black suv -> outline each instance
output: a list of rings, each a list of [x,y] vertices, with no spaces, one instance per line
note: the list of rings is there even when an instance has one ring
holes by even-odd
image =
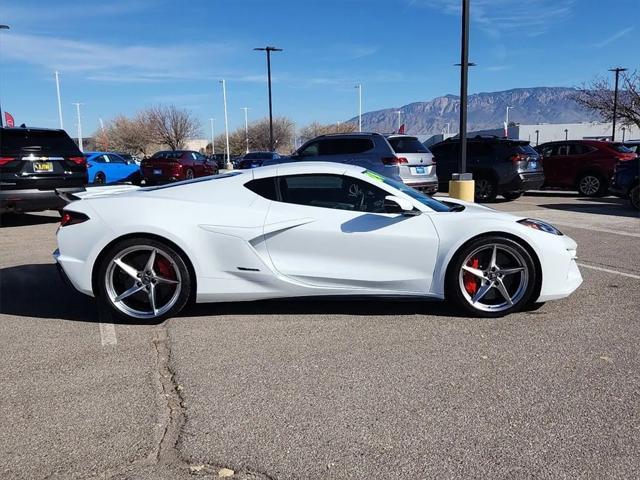
[[[65,131],[52,129],[0,127],[0,213],[11,212],[39,211],[49,209],[59,209],[66,204],[55,193],[55,188],[81,187],[87,183],[87,169],[85,157]]]
[[[496,137],[486,137],[476,136],[467,140],[467,171],[473,174],[475,182],[475,201],[493,201],[497,195],[501,195],[508,200],[519,198],[524,191],[539,189],[545,180],[539,155],[530,145],[528,141],[515,140]],[[460,140],[456,138],[451,138],[429,147],[435,157],[440,191],[448,191],[448,183],[454,173],[458,172],[458,162],[460,151]]]

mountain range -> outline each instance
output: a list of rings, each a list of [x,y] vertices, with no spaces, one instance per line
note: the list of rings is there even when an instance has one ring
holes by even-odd
[[[506,107],[510,106],[509,121],[524,124],[545,123],[573,123],[597,121],[601,120],[597,113],[587,110],[575,102],[576,89],[563,87],[535,87],[531,88],[519,88],[503,91],[473,94],[468,96],[468,131],[501,128],[506,117]],[[391,108],[363,113],[363,131],[386,133],[396,131],[398,126],[398,111],[401,111],[401,122],[405,124],[405,132],[418,135],[438,134],[447,131],[447,122],[452,133],[457,132],[459,123],[459,97],[454,95],[445,95],[431,100],[411,103],[398,108]],[[358,118],[354,117],[348,121],[357,123]]]

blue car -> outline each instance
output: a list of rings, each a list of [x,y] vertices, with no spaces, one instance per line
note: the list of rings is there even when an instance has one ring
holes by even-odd
[[[614,169],[613,177],[611,181],[610,192],[617,196],[624,198],[629,198],[631,204],[635,209],[640,210],[640,182],[639,178],[640,164],[640,157],[633,160],[621,161],[617,163]]]
[[[84,154],[87,161],[88,177],[89,183],[100,184],[119,182],[139,182],[141,178],[140,167],[134,162],[129,162],[117,154],[108,152],[88,152]]]

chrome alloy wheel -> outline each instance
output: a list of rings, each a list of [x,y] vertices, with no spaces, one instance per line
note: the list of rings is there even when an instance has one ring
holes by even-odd
[[[151,319],[162,315],[171,309],[178,300],[182,287],[182,282],[179,269],[177,265],[168,253],[157,247],[141,245],[136,245],[124,249],[115,255],[109,263],[105,273],[105,284],[108,297],[113,306],[129,316],[142,319]]]
[[[474,309],[489,312],[500,312],[508,309],[521,300],[527,290],[529,283],[529,273],[527,264],[520,252],[510,246],[501,244],[487,244],[476,249],[469,254],[463,263],[459,275],[459,286],[464,297]]]
[[[591,196],[596,194],[600,190],[601,186],[601,180],[597,176],[591,175],[586,175],[580,179],[579,185],[579,189],[581,193],[587,196]]]

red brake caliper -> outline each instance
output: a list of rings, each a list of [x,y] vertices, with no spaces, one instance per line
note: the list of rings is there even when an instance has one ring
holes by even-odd
[[[158,256],[156,259],[155,266],[154,268],[158,274],[162,277],[174,280],[176,279],[176,275],[169,261],[162,257]]]
[[[479,284],[479,279],[474,275],[470,273],[465,271],[463,274],[463,280],[465,289],[469,295],[473,295],[477,292]],[[470,267],[475,268],[479,268],[479,258],[473,258],[470,262]]]

